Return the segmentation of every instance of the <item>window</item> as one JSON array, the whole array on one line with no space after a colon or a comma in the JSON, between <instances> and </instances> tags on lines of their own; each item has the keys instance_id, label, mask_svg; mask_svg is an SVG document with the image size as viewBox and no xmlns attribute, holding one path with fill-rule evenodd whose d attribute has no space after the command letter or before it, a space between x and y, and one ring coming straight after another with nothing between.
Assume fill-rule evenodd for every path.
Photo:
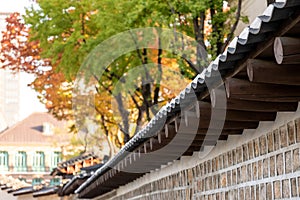
<instances>
[{"instance_id":1,"label":"window","mask_svg":"<svg viewBox=\"0 0 300 200\"><path fill-rule=\"evenodd\" d=\"M60 185L60 178L54 178L50 180L50 186L56 186Z\"/></svg>"},{"instance_id":2,"label":"window","mask_svg":"<svg viewBox=\"0 0 300 200\"><path fill-rule=\"evenodd\" d=\"M43 179L41 178L35 178L33 179L32 180L32 186L38 185L42 184Z\"/></svg>"},{"instance_id":3,"label":"window","mask_svg":"<svg viewBox=\"0 0 300 200\"><path fill-rule=\"evenodd\" d=\"M21 181L25 182L26 183L27 182L26 178L21 177L17 178Z\"/></svg>"},{"instance_id":4,"label":"window","mask_svg":"<svg viewBox=\"0 0 300 200\"><path fill-rule=\"evenodd\" d=\"M44 152L38 151L34 153L32 161L33 161L32 166L32 170L36 172L44 172L45 170L45 159Z\"/></svg>"},{"instance_id":5,"label":"window","mask_svg":"<svg viewBox=\"0 0 300 200\"><path fill-rule=\"evenodd\" d=\"M50 165L51 170L56 167L57 167L58 163L61 162L61 152L53 152L51 158L51 165L50 163L51 167Z\"/></svg>"},{"instance_id":6,"label":"window","mask_svg":"<svg viewBox=\"0 0 300 200\"><path fill-rule=\"evenodd\" d=\"M8 157L8 153L5 151L0 151L0 170L3 171L7 171L9 170Z\"/></svg>"},{"instance_id":7,"label":"window","mask_svg":"<svg viewBox=\"0 0 300 200\"><path fill-rule=\"evenodd\" d=\"M15 163L14 170L20 172L28 171L27 170L27 157L26 152L22 151L19 151L15 156Z\"/></svg>"}]
</instances>

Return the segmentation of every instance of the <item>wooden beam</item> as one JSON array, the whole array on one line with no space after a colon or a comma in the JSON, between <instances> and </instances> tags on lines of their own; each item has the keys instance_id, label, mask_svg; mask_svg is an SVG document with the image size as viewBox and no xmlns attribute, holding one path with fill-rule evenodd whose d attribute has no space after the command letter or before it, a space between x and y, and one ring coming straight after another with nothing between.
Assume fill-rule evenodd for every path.
<instances>
[{"instance_id":1,"label":"wooden beam","mask_svg":"<svg viewBox=\"0 0 300 200\"><path fill-rule=\"evenodd\" d=\"M250 81L256 83L271 83L275 84L296 85L300 85L300 67L297 65L290 65L284 64L280 65L274 62L255 59L249 59L247 63L247 73Z\"/></svg>"},{"instance_id":2,"label":"wooden beam","mask_svg":"<svg viewBox=\"0 0 300 200\"><path fill-rule=\"evenodd\" d=\"M237 79L233 78L230 78L225 81L226 92L228 98L259 101L282 102L292 102L299 101L300 99L300 87L298 86L292 86L282 85L270 84L252 83L246 80Z\"/></svg>"},{"instance_id":3,"label":"wooden beam","mask_svg":"<svg viewBox=\"0 0 300 200\"><path fill-rule=\"evenodd\" d=\"M238 99L228 98L226 108L230 110L240 110L245 111L264 112L269 112L288 111L294 111L298 108L298 103L296 102L272 102L254 101L242 100ZM212 99L212 106L217 109L219 108L214 102Z\"/></svg>"},{"instance_id":4,"label":"wooden beam","mask_svg":"<svg viewBox=\"0 0 300 200\"><path fill-rule=\"evenodd\" d=\"M200 119L200 122L199 119L191 118L190 118L188 119L190 124L197 124L198 126L198 130L201 129L206 129L210 126L211 129L219 129L223 122L224 122L223 130L224 129L238 130L243 129L253 129L257 128L259 121L260 120L254 121L225 121L225 122L222 120L212 120L212 122L208 119ZM180 131L184 132L187 132L195 130L195 127L185 126L184 124L184 127L180 128L179 129L179 133Z\"/></svg>"},{"instance_id":5,"label":"wooden beam","mask_svg":"<svg viewBox=\"0 0 300 200\"><path fill-rule=\"evenodd\" d=\"M222 130L214 129L210 129L210 135L220 135L220 131L221 133L221 135L238 135L242 134L243 130L244 129L227 129L223 128ZM182 129L179 131L174 133L177 134L185 134L183 135L190 134L195 134L194 131L191 132L186 129ZM198 128L197 133L197 135L207 135L207 128ZM169 123L169 128L173 129L174 125L170 125ZM163 138L162 140L164 140Z\"/></svg>"},{"instance_id":6,"label":"wooden beam","mask_svg":"<svg viewBox=\"0 0 300 200\"><path fill-rule=\"evenodd\" d=\"M196 142L199 142L206 140L209 141L222 140L226 140L228 136L228 135L204 135L195 134L197 135L187 134L182 133L175 136L177 141L178 140L183 141L194 139L192 140ZM170 143L174 138L172 139L164 139L160 144L163 146Z\"/></svg>"},{"instance_id":7,"label":"wooden beam","mask_svg":"<svg viewBox=\"0 0 300 200\"><path fill-rule=\"evenodd\" d=\"M226 120L231 121L243 121L247 122L256 121L274 121L276 117L277 112L261 112L243 111L231 110L227 110L226 116Z\"/></svg>"},{"instance_id":8,"label":"wooden beam","mask_svg":"<svg viewBox=\"0 0 300 200\"><path fill-rule=\"evenodd\" d=\"M174 147L176 148L173 148L177 150L178 148L177 147L200 147L202 143L203 145L204 143L208 145L211 145L216 143L218 139L204 140L204 139L200 141L195 140L197 141L192 141L192 143L188 144L189 145L183 143L180 141L175 141L169 144L169 145Z\"/></svg>"},{"instance_id":9,"label":"wooden beam","mask_svg":"<svg viewBox=\"0 0 300 200\"><path fill-rule=\"evenodd\" d=\"M248 70L244 69L242 70L237 74L233 77L235 78L244 79L247 79L248 78L247 71Z\"/></svg>"},{"instance_id":10,"label":"wooden beam","mask_svg":"<svg viewBox=\"0 0 300 200\"><path fill-rule=\"evenodd\" d=\"M153 147L151 151L147 151L147 154L142 154L140 158L139 158L134 162L140 162L143 160L148 159L148 161L151 162L151 160L155 159L158 161L162 161L170 158L174 159L172 160L176 159L179 154L182 155L182 151L187 152L183 149L190 149L191 154L196 149L200 149L201 146L205 145L209 145L211 146L216 144L219 139L225 140L227 139L227 135L206 135L208 136L202 135L192 135L196 138L191 138L191 135L185 135L181 134L177 136L176 135L177 140L173 141L174 137L172 139L170 138L163 139L161 143L158 142L158 139L154 138L152 139L153 143ZM166 148L164 147L168 146L166 150L157 154L157 152L156 151L162 148ZM147 149L149 148L149 144L150 143L146 142ZM133 161L132 165L135 165ZM193 151L191 149L195 149Z\"/></svg>"},{"instance_id":11,"label":"wooden beam","mask_svg":"<svg viewBox=\"0 0 300 200\"><path fill-rule=\"evenodd\" d=\"M276 37L274 43L274 55L277 63L280 64L300 64L300 47L299 49L300 44L300 40L299 38L287 37Z\"/></svg>"},{"instance_id":12,"label":"wooden beam","mask_svg":"<svg viewBox=\"0 0 300 200\"><path fill-rule=\"evenodd\" d=\"M258 57L261 54L271 46L273 46L274 42L274 37L278 36L282 36L288 32L300 22L300 10L298 10L294 13L286 20L280 25L280 27L276 33L272 34L266 38L265 42L261 42L263 43L257 45L254 50L247 54L247 56L241 60L236 63L235 66L234 70L230 71L226 74L225 78L228 79L235 76L237 74L243 70L244 70L247 64L247 60L250 59ZM201 100L205 99L209 96L209 92L210 91L206 90L205 91L198 95L198 99ZM222 85L221 83L218 85Z\"/></svg>"},{"instance_id":13,"label":"wooden beam","mask_svg":"<svg viewBox=\"0 0 300 200\"><path fill-rule=\"evenodd\" d=\"M276 112L262 112L246 111L232 110L226 109L226 107L222 109L211 108L209 103L202 102L201 104L206 104L206 106L204 107L200 107L200 121L222 120L224 120L224 116L225 120L230 121L274 121L276 117ZM194 119L198 119L198 118L190 116L185 115L185 125L190 124L189 119L194 118ZM212 117L212 112L214 113L213 118ZM225 111L226 115L225 117L224 114Z\"/></svg>"},{"instance_id":14,"label":"wooden beam","mask_svg":"<svg viewBox=\"0 0 300 200\"><path fill-rule=\"evenodd\" d=\"M198 129L198 133L196 134L205 135L220 135L221 132L221 135L226 135L224 136L233 135L241 135L243 133L243 129L221 129L223 130L210 129L210 131L208 134L208 129ZM187 133L186 133L184 134L189 134Z\"/></svg>"},{"instance_id":15,"label":"wooden beam","mask_svg":"<svg viewBox=\"0 0 300 200\"><path fill-rule=\"evenodd\" d=\"M242 121L240 122L247 121L274 121L276 117L276 112L263 112L247 111L233 110L225 109L227 110L221 109L213 109L211 110L206 110L202 112L201 113L200 121L209 120L207 121L216 120L224 120L224 117L226 121ZM211 113L214 112L214 114L213 119ZM226 112L226 115L224 116L224 112ZM191 118L187 118L187 120L189 119Z\"/></svg>"},{"instance_id":16,"label":"wooden beam","mask_svg":"<svg viewBox=\"0 0 300 200\"><path fill-rule=\"evenodd\" d=\"M193 155L193 153L202 150L200 149L204 147L202 146L198 146L200 147L191 147L186 150L183 154L183 156L189 156Z\"/></svg>"}]
</instances>

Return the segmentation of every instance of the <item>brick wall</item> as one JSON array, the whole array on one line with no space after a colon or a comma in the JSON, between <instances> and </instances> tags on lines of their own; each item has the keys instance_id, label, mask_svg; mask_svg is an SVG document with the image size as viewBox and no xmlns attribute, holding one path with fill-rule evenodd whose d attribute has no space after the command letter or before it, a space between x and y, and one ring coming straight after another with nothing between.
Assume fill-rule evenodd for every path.
<instances>
[{"instance_id":1,"label":"brick wall","mask_svg":"<svg viewBox=\"0 0 300 200\"><path fill-rule=\"evenodd\" d=\"M145 200L164 199L199 199L204 200L227 199L256 199L299 199L300 193L300 117L281 126L273 128L272 131L262 134L258 137L255 137L231 149L210 158L191 167L161 178L143 185L129 192L121 194L112 198L116 200L127 199ZM243 138L244 135L239 137Z\"/></svg>"}]
</instances>

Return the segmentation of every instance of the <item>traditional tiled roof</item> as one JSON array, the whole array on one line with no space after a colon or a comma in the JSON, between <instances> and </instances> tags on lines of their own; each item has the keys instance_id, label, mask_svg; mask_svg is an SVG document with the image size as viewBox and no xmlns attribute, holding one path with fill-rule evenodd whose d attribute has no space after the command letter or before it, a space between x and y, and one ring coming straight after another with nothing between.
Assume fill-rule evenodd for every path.
<instances>
[{"instance_id":1,"label":"traditional tiled roof","mask_svg":"<svg viewBox=\"0 0 300 200\"><path fill-rule=\"evenodd\" d=\"M50 144L52 145L54 141L59 142L66 142L67 137L63 136L57 137L51 135L47 135L43 134L43 124L48 123L54 127L55 130L57 128L66 131L66 126L65 122L56 120L51 114L45 113L33 113L28 117L0 134L0 144L6 144L4 145L11 144Z\"/></svg>"},{"instance_id":2,"label":"traditional tiled roof","mask_svg":"<svg viewBox=\"0 0 300 200\"><path fill-rule=\"evenodd\" d=\"M18 190L14 192L13 191L13 196L18 196L28 194L35 192L35 189L31 186L29 187L20 188L19 190Z\"/></svg>"},{"instance_id":3,"label":"traditional tiled roof","mask_svg":"<svg viewBox=\"0 0 300 200\"><path fill-rule=\"evenodd\" d=\"M63 196L73 194L76 189L90 177L94 174L95 171L99 169L99 168L103 166L103 163L99 164L93 165L92 166L86 167L81 168L81 172L80 174L75 176L68 182L64 185L59 194L61 196Z\"/></svg>"},{"instance_id":4,"label":"traditional tiled roof","mask_svg":"<svg viewBox=\"0 0 300 200\"><path fill-rule=\"evenodd\" d=\"M83 174L75 176L69 181L69 182L65 184L59 194L59 196L64 196L68 195L73 194L75 190L91 176L90 174Z\"/></svg>"},{"instance_id":5,"label":"traditional tiled roof","mask_svg":"<svg viewBox=\"0 0 300 200\"><path fill-rule=\"evenodd\" d=\"M27 183L18 179L16 179L10 176L1 175L0 178L0 185L4 187L1 188L6 188L6 189L10 188L13 191L15 191L21 188L30 186L31 185Z\"/></svg>"},{"instance_id":6,"label":"traditional tiled roof","mask_svg":"<svg viewBox=\"0 0 300 200\"><path fill-rule=\"evenodd\" d=\"M65 167L73 164L77 162L83 161L91 158L97 158L99 157L91 153L85 153L83 154L82 154L78 156L72 158L68 160L58 163L58 167Z\"/></svg>"},{"instance_id":7,"label":"traditional tiled roof","mask_svg":"<svg viewBox=\"0 0 300 200\"><path fill-rule=\"evenodd\" d=\"M0 133L7 129L8 128L2 113L0 111Z\"/></svg>"},{"instance_id":8,"label":"traditional tiled roof","mask_svg":"<svg viewBox=\"0 0 300 200\"><path fill-rule=\"evenodd\" d=\"M65 169L70 166L72 166L76 164L77 163L83 162L90 159L93 159L93 162L100 162L98 156L91 153L84 153L80 155L72 158L68 160L58 163L58 166L52 170L51 175L56 175L60 176L65 175L67 174ZM91 164L94 165L95 163ZM89 164L88 166L90 166Z\"/></svg>"},{"instance_id":9,"label":"traditional tiled roof","mask_svg":"<svg viewBox=\"0 0 300 200\"><path fill-rule=\"evenodd\" d=\"M37 191L33 192L33 197L37 197L46 196L50 195L55 194L58 192L59 188L55 186L51 187L45 187Z\"/></svg>"}]
</instances>

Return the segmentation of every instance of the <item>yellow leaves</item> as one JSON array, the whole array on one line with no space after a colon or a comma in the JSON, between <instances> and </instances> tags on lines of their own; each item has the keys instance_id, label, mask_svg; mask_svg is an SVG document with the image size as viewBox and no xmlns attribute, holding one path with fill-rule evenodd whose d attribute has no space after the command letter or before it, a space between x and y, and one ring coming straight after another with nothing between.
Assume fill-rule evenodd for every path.
<instances>
[{"instance_id":1,"label":"yellow leaves","mask_svg":"<svg viewBox=\"0 0 300 200\"><path fill-rule=\"evenodd\" d=\"M231 8L230 7L228 4L228 2L224 1L223 2L223 12L227 12L230 11Z\"/></svg>"},{"instance_id":2,"label":"yellow leaves","mask_svg":"<svg viewBox=\"0 0 300 200\"><path fill-rule=\"evenodd\" d=\"M45 105L47 109L49 109L53 108L53 103L51 101L47 101Z\"/></svg>"},{"instance_id":3,"label":"yellow leaves","mask_svg":"<svg viewBox=\"0 0 300 200\"><path fill-rule=\"evenodd\" d=\"M120 131L122 130L118 130L117 134L115 139L117 139L123 146L124 144L124 134Z\"/></svg>"},{"instance_id":4,"label":"yellow leaves","mask_svg":"<svg viewBox=\"0 0 300 200\"><path fill-rule=\"evenodd\" d=\"M89 15L94 15L98 13L100 11L98 10L99 9L88 12Z\"/></svg>"}]
</instances>

